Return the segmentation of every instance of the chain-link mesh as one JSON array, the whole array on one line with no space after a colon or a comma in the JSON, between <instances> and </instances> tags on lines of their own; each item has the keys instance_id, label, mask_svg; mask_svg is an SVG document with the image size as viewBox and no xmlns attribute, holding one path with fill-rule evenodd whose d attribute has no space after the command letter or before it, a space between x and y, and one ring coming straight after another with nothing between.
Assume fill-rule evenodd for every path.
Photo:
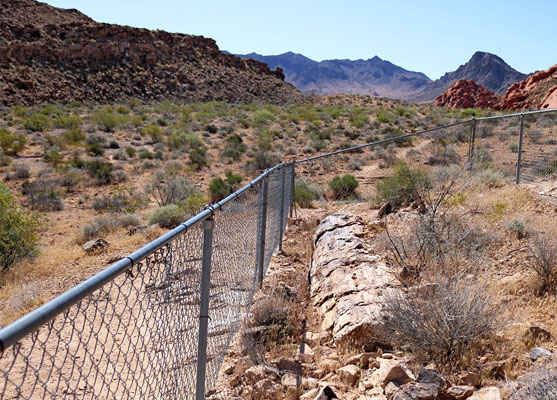
<instances>
[{"instance_id":1,"label":"chain-link mesh","mask_svg":"<svg viewBox=\"0 0 557 400\"><path fill-rule=\"evenodd\" d=\"M143 261L94 292L6 351L0 360L0 399L74 398L98 399L179 398L184 393L192 393L195 387L195 368L198 334L199 294L202 230L195 226L169 244L151 254Z\"/></svg>"},{"instance_id":2,"label":"chain-link mesh","mask_svg":"<svg viewBox=\"0 0 557 400\"><path fill-rule=\"evenodd\" d=\"M163 247L147 255L144 260L65 311L5 352L0 359L0 398L20 398L25 399L48 398L124 399L129 398L195 398L197 372L204 230L200 220L183 233L178 234ZM223 358L230 342L248 311L256 285L257 267L266 270L286 226L294 168L293 164L274 169L262 179L216 210L214 214L209 305L209 320L207 332L206 391L215 384ZM261 227L260 202L265 179L268 187L268 201L265 230L267 238L262 266L256 263Z\"/></svg>"},{"instance_id":3,"label":"chain-link mesh","mask_svg":"<svg viewBox=\"0 0 557 400\"><path fill-rule=\"evenodd\" d=\"M528 182L536 179L553 178L557 175L557 112L547 112L538 114L524 115L523 120L523 139L520 172L520 182Z\"/></svg>"}]
</instances>

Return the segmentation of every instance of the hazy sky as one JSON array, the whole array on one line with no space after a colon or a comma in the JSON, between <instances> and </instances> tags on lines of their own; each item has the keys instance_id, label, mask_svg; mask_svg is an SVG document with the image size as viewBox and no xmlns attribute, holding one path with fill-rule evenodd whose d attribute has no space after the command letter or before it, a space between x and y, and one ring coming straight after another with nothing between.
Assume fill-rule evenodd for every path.
<instances>
[{"instance_id":1,"label":"hazy sky","mask_svg":"<svg viewBox=\"0 0 557 400\"><path fill-rule=\"evenodd\" d=\"M220 0L156 0L46 0L49 4L64 8L76 8L97 21L206 36L215 39L220 48L235 53L255 52L266 55L278 54L290 51L303 54L317 61L325 59L367 59L376 55L406 69L423 72L433 80L467 62L476 50L497 54L515 69L525 73L546 69L557 62L557 0L471 0L463 1L439 0L430 1L390 0L379 1L371 0L276 0L272 1Z\"/></svg>"}]
</instances>

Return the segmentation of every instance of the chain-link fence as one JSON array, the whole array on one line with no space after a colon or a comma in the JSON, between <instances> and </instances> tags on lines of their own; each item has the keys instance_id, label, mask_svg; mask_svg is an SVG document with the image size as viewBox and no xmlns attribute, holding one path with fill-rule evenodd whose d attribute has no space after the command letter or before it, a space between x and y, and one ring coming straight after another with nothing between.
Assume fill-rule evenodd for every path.
<instances>
[{"instance_id":1,"label":"chain-link fence","mask_svg":"<svg viewBox=\"0 0 557 400\"><path fill-rule=\"evenodd\" d=\"M400 160L409 160L418 164L443 166L468 164L473 171L497 171L509 181L518 183L557 175L557 110L473 119L363 145L274 167L243 188L197 215L151 243L0 331L0 399L117 398L204 398L207 391L214 387L222 361L231 340L247 314L255 290L260 286L274 251L280 247L289 211L294 203L302 205L321 198L336 203L373 198L375 183L388 176Z\"/></svg>"},{"instance_id":2,"label":"chain-link fence","mask_svg":"<svg viewBox=\"0 0 557 400\"><path fill-rule=\"evenodd\" d=\"M281 164L265 173L239 191L204 211L155 241L0 331L0 399L52 399L57 398L116 399L156 398L165 399L205 397L205 392L214 386L222 360L233 336L238 330L249 309L254 292L259 285L284 232L292 193L294 164Z\"/></svg>"}]
</instances>

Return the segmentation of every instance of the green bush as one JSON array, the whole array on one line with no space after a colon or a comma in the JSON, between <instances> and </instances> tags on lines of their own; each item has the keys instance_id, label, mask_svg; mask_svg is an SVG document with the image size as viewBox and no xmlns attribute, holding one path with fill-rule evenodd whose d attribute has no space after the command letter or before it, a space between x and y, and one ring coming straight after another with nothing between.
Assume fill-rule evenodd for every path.
<instances>
[{"instance_id":1,"label":"green bush","mask_svg":"<svg viewBox=\"0 0 557 400\"><path fill-rule=\"evenodd\" d=\"M54 146L44 150L43 159L50 165L54 167L58 166L63 161L64 157L60 152L60 148L58 146Z\"/></svg>"},{"instance_id":2,"label":"green bush","mask_svg":"<svg viewBox=\"0 0 557 400\"><path fill-rule=\"evenodd\" d=\"M184 177L177 175L173 176L163 172L157 172L153 177L150 183L145 188L145 192L160 206L164 206L172 204L184 203L193 194L197 193L198 189L191 181Z\"/></svg>"},{"instance_id":3,"label":"green bush","mask_svg":"<svg viewBox=\"0 0 557 400\"><path fill-rule=\"evenodd\" d=\"M61 136L64 143L68 145L76 145L80 143L86 139L86 136L79 127L75 127L70 129L69 129L62 133Z\"/></svg>"},{"instance_id":4,"label":"green bush","mask_svg":"<svg viewBox=\"0 0 557 400\"><path fill-rule=\"evenodd\" d=\"M320 186L309 181L304 179L296 179L295 184L295 190L294 194L295 202L301 207L306 208L311 206L311 202L319 199L323 195L323 190Z\"/></svg>"},{"instance_id":5,"label":"green bush","mask_svg":"<svg viewBox=\"0 0 557 400\"><path fill-rule=\"evenodd\" d=\"M243 177L239 175L235 174L231 171L226 171L225 174L226 180L229 185L233 188L236 189L237 185L238 185L243 181Z\"/></svg>"},{"instance_id":6,"label":"green bush","mask_svg":"<svg viewBox=\"0 0 557 400\"><path fill-rule=\"evenodd\" d=\"M219 177L212 180L209 186L209 202L213 203L217 202L223 199L231 193L231 187L223 179Z\"/></svg>"},{"instance_id":7,"label":"green bush","mask_svg":"<svg viewBox=\"0 0 557 400\"><path fill-rule=\"evenodd\" d=\"M97 125L100 129L106 132L112 132L117 128L122 125L125 119L123 116L115 114L112 110L106 108L93 115L93 120Z\"/></svg>"},{"instance_id":8,"label":"green bush","mask_svg":"<svg viewBox=\"0 0 557 400\"><path fill-rule=\"evenodd\" d=\"M120 217L119 221L120 225L124 228L139 226L141 223L141 216L140 216L136 214L125 214Z\"/></svg>"},{"instance_id":9,"label":"green bush","mask_svg":"<svg viewBox=\"0 0 557 400\"><path fill-rule=\"evenodd\" d=\"M128 157L133 158L135 157L136 153L136 149L132 147L127 147L125 150L126 153Z\"/></svg>"},{"instance_id":10,"label":"green bush","mask_svg":"<svg viewBox=\"0 0 557 400\"><path fill-rule=\"evenodd\" d=\"M232 134L226 138L225 144L223 149L221 153L221 158L228 158L233 160L237 160L241 158L242 154L246 152L247 146L243 143L243 139L237 134Z\"/></svg>"},{"instance_id":11,"label":"green bush","mask_svg":"<svg viewBox=\"0 0 557 400\"><path fill-rule=\"evenodd\" d=\"M14 263L26 257L35 256L38 252L39 239L36 232L39 226L39 222L37 216L25 210L18 205L7 187L2 183L0 183L0 269L5 270L9 269Z\"/></svg>"},{"instance_id":12,"label":"green bush","mask_svg":"<svg viewBox=\"0 0 557 400\"><path fill-rule=\"evenodd\" d=\"M335 175L328 185L332 190L334 199L345 199L350 198L355 196L355 191L359 184L357 180L354 176L355 175L347 174L341 177Z\"/></svg>"},{"instance_id":13,"label":"green bush","mask_svg":"<svg viewBox=\"0 0 557 400\"><path fill-rule=\"evenodd\" d=\"M40 113L36 113L28 116L23 120L23 127L28 130L36 132L43 132L48 124L48 116L44 114Z\"/></svg>"},{"instance_id":14,"label":"green bush","mask_svg":"<svg viewBox=\"0 0 557 400\"><path fill-rule=\"evenodd\" d=\"M154 210L148 217L148 225L158 224L160 227L169 229L173 228L184 221L185 213L183 209L177 205L173 204L161 207Z\"/></svg>"},{"instance_id":15,"label":"green bush","mask_svg":"<svg viewBox=\"0 0 557 400\"><path fill-rule=\"evenodd\" d=\"M207 151L205 147L199 147L194 149L190 152L188 156L191 162L194 169L197 170L202 168L208 165L207 155Z\"/></svg>"},{"instance_id":16,"label":"green bush","mask_svg":"<svg viewBox=\"0 0 557 400\"><path fill-rule=\"evenodd\" d=\"M57 114L52 120L52 127L60 129L69 129L78 128L82 124L82 120L78 115L64 114Z\"/></svg>"},{"instance_id":17,"label":"green bush","mask_svg":"<svg viewBox=\"0 0 557 400\"><path fill-rule=\"evenodd\" d=\"M26 137L22 134L11 133L6 129L0 127L0 146L5 154L6 153L16 155L24 149L26 142Z\"/></svg>"},{"instance_id":18,"label":"green bush","mask_svg":"<svg viewBox=\"0 0 557 400\"><path fill-rule=\"evenodd\" d=\"M0 152L0 167L4 167L9 165L12 163L12 159L8 156L6 155L2 152Z\"/></svg>"},{"instance_id":19,"label":"green bush","mask_svg":"<svg viewBox=\"0 0 557 400\"><path fill-rule=\"evenodd\" d=\"M376 198L378 202L389 202L393 208L397 208L416 200L417 188L428 183L428 179L425 171L415 169L411 169L404 163L399 163L394 169L394 174L390 177L386 178L375 185L376 191Z\"/></svg>"},{"instance_id":20,"label":"green bush","mask_svg":"<svg viewBox=\"0 0 557 400\"><path fill-rule=\"evenodd\" d=\"M163 132L161 128L156 124L152 122L143 127L140 131L142 135L148 135L150 136L153 143L157 143L162 141L163 137Z\"/></svg>"},{"instance_id":21,"label":"green bush","mask_svg":"<svg viewBox=\"0 0 557 400\"><path fill-rule=\"evenodd\" d=\"M186 199L186 201L183 207L187 213L192 214L198 213L200 209L207 204L208 201L206 197L200 193L194 193Z\"/></svg>"},{"instance_id":22,"label":"green bush","mask_svg":"<svg viewBox=\"0 0 557 400\"><path fill-rule=\"evenodd\" d=\"M86 162L85 167L89 175L93 178L97 179L99 184L106 184L110 183L114 180L113 171L113 165L100 159L94 159Z\"/></svg>"},{"instance_id":23,"label":"green bush","mask_svg":"<svg viewBox=\"0 0 557 400\"><path fill-rule=\"evenodd\" d=\"M260 126L270 121L276 120L274 114L269 110L265 109L261 109L254 112L253 117L254 123L256 126Z\"/></svg>"}]
</instances>

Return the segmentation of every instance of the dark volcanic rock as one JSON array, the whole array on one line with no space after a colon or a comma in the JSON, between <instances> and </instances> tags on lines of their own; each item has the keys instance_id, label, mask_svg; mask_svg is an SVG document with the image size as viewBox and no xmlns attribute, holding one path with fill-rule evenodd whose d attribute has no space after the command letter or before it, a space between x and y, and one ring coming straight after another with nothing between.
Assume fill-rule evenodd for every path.
<instances>
[{"instance_id":1,"label":"dark volcanic rock","mask_svg":"<svg viewBox=\"0 0 557 400\"><path fill-rule=\"evenodd\" d=\"M133 97L157 100L172 98L193 101L217 100L235 102L246 102L260 100L279 103L299 99L301 95L294 87L284 81L282 70L271 71L266 64L252 60L246 60L220 51L214 40L202 37L97 23L75 10L64 10L31 0L1 0L0 5L0 87L3 93L0 102L8 104L79 100L101 102L110 102Z\"/></svg>"}]
</instances>

